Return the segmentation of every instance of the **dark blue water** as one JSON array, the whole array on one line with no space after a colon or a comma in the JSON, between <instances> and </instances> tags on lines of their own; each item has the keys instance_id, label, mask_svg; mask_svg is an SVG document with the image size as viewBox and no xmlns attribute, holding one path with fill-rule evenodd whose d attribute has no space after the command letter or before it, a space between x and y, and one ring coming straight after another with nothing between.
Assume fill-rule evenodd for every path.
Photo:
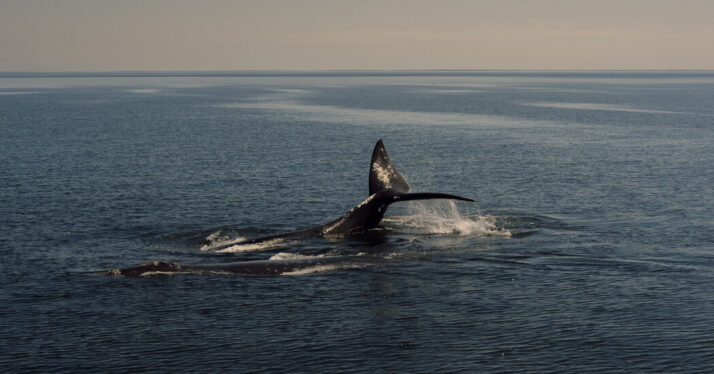
<instances>
[{"instance_id":1,"label":"dark blue water","mask_svg":"<svg viewBox=\"0 0 714 374\"><path fill-rule=\"evenodd\" d=\"M328 73L2 75L0 88L0 367L6 372L709 372L714 368L714 72L474 72ZM394 204L375 238L347 240L308 239L248 250L217 252L210 247L222 241L256 237L317 225L334 219L367 197L367 175L372 147L379 138L414 190L452 193L478 199L478 204L439 202ZM130 278L97 273L156 260L184 263L209 263L367 254L383 260L374 263L327 266L279 276L173 274Z\"/></svg>"}]
</instances>

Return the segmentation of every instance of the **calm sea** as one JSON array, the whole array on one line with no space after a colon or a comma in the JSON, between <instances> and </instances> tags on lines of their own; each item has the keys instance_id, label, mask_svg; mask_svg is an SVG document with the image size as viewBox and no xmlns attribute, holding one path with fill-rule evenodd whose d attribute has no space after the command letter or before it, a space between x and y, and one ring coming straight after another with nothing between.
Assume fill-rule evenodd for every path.
<instances>
[{"instance_id":1,"label":"calm sea","mask_svg":"<svg viewBox=\"0 0 714 374\"><path fill-rule=\"evenodd\" d=\"M653 372L713 372L714 364L714 72L431 72L1 74L0 81L0 367L4 373L57 372L251 372L328 373ZM273 245L214 252L214 245L328 223L367 197L370 154L379 138L413 190L450 193L478 199L478 204L439 201L393 204L375 237L346 240L309 239ZM121 277L100 274L102 270L134 266L153 260L192 264L339 256L372 255L381 261L309 268L283 275L185 274Z\"/></svg>"}]
</instances>

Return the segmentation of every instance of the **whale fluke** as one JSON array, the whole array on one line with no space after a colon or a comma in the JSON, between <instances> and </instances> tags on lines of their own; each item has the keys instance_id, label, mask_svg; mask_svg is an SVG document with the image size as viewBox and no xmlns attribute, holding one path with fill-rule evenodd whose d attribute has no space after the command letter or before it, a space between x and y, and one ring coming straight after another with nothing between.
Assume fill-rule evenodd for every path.
<instances>
[{"instance_id":1,"label":"whale fluke","mask_svg":"<svg viewBox=\"0 0 714 374\"><path fill-rule=\"evenodd\" d=\"M369 196L387 190L391 190L397 193L405 193L409 191L409 187L407 182L403 176L397 171L387 153L381 138L376 144L372 154L370 167L369 180Z\"/></svg>"}]
</instances>

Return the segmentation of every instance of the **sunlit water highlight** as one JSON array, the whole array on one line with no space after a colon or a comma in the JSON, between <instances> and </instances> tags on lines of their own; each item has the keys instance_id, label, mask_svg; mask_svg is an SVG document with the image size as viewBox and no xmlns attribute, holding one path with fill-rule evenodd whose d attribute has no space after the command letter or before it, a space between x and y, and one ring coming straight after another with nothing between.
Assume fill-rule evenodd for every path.
<instances>
[{"instance_id":1,"label":"sunlit water highlight","mask_svg":"<svg viewBox=\"0 0 714 374\"><path fill-rule=\"evenodd\" d=\"M671 114L684 114L680 112L667 111L638 108L614 104L590 103L551 102L533 102L531 103L525 103L525 105L540 107L565 109L584 110L615 111L623 112L640 113Z\"/></svg>"}]
</instances>

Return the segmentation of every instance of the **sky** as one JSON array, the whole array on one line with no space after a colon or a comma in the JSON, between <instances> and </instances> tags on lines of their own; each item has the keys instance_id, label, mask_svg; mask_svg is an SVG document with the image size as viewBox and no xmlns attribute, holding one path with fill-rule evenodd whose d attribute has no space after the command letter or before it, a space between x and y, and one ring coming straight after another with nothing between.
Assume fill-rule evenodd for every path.
<instances>
[{"instance_id":1,"label":"sky","mask_svg":"<svg viewBox=\"0 0 714 374\"><path fill-rule=\"evenodd\" d=\"M248 70L405 70L427 69L620 70L714 69L714 0L440 0L436 1L406 0L351 1L331 0L244 0L0 0L0 71L6 72Z\"/></svg>"}]
</instances>

